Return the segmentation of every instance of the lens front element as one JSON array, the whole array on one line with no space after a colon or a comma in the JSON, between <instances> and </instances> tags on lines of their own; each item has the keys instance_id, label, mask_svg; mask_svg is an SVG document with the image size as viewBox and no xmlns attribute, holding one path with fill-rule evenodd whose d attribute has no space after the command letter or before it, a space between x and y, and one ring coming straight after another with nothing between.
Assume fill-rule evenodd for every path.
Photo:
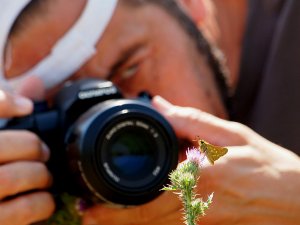
<instances>
[{"instance_id":1,"label":"lens front element","mask_svg":"<svg viewBox=\"0 0 300 225\"><path fill-rule=\"evenodd\" d=\"M107 182L119 189L128 192L133 192L146 191L153 188L157 183L159 171L164 167L165 159L168 158L166 149L167 143L165 143L165 135L161 129L152 120L136 113L130 114L120 115L111 122L104 131L105 136L99 139L98 152L102 153L99 156L98 161L104 168L106 176Z\"/></svg>"},{"instance_id":2,"label":"lens front element","mask_svg":"<svg viewBox=\"0 0 300 225\"><path fill-rule=\"evenodd\" d=\"M126 129L125 133L120 133L111 141L111 145L107 149L107 154L113 170L115 173L128 180L133 180L140 179L144 177L153 171L157 155L156 151L150 147L153 146L153 140L150 139L148 133L141 129Z\"/></svg>"}]
</instances>

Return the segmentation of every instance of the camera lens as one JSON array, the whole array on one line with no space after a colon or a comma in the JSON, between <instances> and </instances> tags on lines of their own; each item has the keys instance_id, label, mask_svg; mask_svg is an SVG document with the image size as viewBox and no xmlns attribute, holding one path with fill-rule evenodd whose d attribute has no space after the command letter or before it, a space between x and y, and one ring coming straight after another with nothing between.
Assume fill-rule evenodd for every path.
<instances>
[{"instance_id":1,"label":"camera lens","mask_svg":"<svg viewBox=\"0 0 300 225\"><path fill-rule=\"evenodd\" d=\"M134 112L126 113L116 115L106 126L98 137L97 158L98 171L102 172L104 179L113 187L125 193L131 193L146 192L155 187L157 184L163 177L158 177L168 164L166 159L172 155L167 148L169 144L163 127L153 119L144 114Z\"/></svg>"},{"instance_id":2,"label":"camera lens","mask_svg":"<svg viewBox=\"0 0 300 225\"><path fill-rule=\"evenodd\" d=\"M132 205L141 204L149 201L157 196L161 193L160 189L167 183L169 172L174 169L177 164L177 156L178 152L177 139L171 127L165 119L157 112L147 104L137 100L121 99L123 100L111 100L100 103L89 110L77 121L73 128L73 134L75 142L71 145L74 153L74 145L76 153L71 155L77 155L81 180L93 195L102 200L124 205Z\"/></svg>"},{"instance_id":3,"label":"camera lens","mask_svg":"<svg viewBox=\"0 0 300 225\"><path fill-rule=\"evenodd\" d=\"M157 157L157 153L151 148L151 144L153 141L145 131L141 129L128 129L125 133L121 133L115 136L110 145L111 146L107 146L107 154L111 163L112 168L115 173L120 175L120 177L124 177L129 180L135 180L144 177L152 171L153 171L155 163Z\"/></svg>"}]
</instances>

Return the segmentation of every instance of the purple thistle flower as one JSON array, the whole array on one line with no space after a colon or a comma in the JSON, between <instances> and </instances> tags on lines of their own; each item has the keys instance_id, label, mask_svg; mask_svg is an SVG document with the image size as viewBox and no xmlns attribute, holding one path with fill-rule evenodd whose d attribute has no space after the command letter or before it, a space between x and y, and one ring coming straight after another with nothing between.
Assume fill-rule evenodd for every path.
<instances>
[{"instance_id":1,"label":"purple thistle flower","mask_svg":"<svg viewBox=\"0 0 300 225\"><path fill-rule=\"evenodd\" d=\"M188 147L188 150L186 152L187 159L189 162L193 162L194 163L199 167L201 167L202 164L205 158L205 154L199 151L197 148L194 147L190 149Z\"/></svg>"},{"instance_id":2,"label":"purple thistle flower","mask_svg":"<svg viewBox=\"0 0 300 225\"><path fill-rule=\"evenodd\" d=\"M84 211L88 208L88 205L86 201L80 198L79 198L76 200L75 207L79 215L82 215Z\"/></svg>"}]
</instances>

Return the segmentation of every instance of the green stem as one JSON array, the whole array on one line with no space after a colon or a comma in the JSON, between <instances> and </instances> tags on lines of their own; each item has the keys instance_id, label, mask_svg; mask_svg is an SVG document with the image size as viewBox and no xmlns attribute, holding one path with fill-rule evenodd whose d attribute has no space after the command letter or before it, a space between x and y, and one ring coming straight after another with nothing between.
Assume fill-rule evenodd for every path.
<instances>
[{"instance_id":1,"label":"green stem","mask_svg":"<svg viewBox=\"0 0 300 225\"><path fill-rule=\"evenodd\" d=\"M189 225L196 225L195 223L195 219L194 214L192 208L192 204L191 206L192 201L193 191L184 191L183 193L184 197L183 195L184 201L184 207L186 218L186 224Z\"/></svg>"}]
</instances>

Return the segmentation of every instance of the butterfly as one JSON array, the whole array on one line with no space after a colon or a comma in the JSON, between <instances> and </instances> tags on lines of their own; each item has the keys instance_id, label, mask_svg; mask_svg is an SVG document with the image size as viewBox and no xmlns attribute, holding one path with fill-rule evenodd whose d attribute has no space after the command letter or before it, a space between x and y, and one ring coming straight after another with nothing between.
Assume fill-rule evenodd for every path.
<instances>
[{"instance_id":1,"label":"butterfly","mask_svg":"<svg viewBox=\"0 0 300 225\"><path fill-rule=\"evenodd\" d=\"M195 138L197 139L193 141L198 141L199 146L198 147L199 151L205 154L209 162L213 165L215 161L219 159L221 157L225 155L228 151L228 149L224 147L218 146L213 145L203 140L198 137Z\"/></svg>"}]
</instances>

